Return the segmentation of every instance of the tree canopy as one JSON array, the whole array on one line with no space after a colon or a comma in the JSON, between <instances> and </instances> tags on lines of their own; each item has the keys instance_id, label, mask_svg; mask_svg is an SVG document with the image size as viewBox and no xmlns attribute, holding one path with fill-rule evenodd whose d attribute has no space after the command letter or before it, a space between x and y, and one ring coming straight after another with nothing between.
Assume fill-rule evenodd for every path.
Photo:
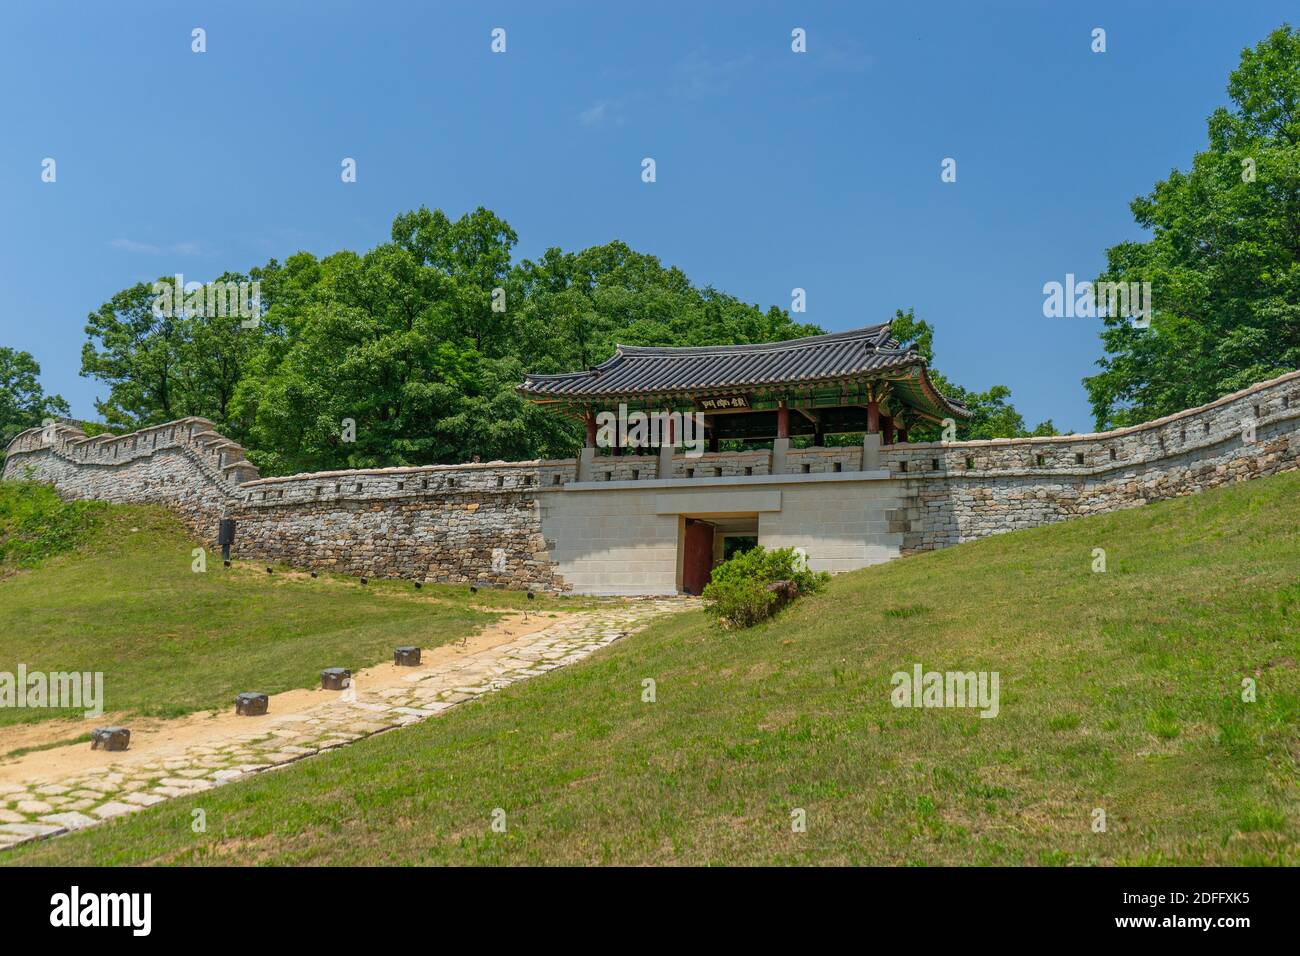
<instances>
[{"instance_id":1,"label":"tree canopy","mask_svg":"<svg viewBox=\"0 0 1300 956\"><path fill-rule=\"evenodd\" d=\"M927 362L932 383L946 396L962 403L972 412L972 419L956 423L956 440L975 440L1037 436L1049 436L1059 434L1050 419L1040 423L1031 430L1027 430L1022 416L1010 402L1011 390L1007 385L994 385L984 392L971 391L951 381L933 366L934 354L934 330L930 324L915 317L912 309L897 311L891 323L891 334L902 343L911 343ZM909 439L913 441L938 441L943 437L940 425L921 425L910 430Z\"/></svg>"},{"instance_id":2,"label":"tree canopy","mask_svg":"<svg viewBox=\"0 0 1300 956\"><path fill-rule=\"evenodd\" d=\"M1149 193L1130 203L1136 221L1152 232L1149 241L1121 243L1107 250L1107 268L1098 281L1151 282L1154 309L1149 328L1140 328L1120 314L1106 317L1099 373L1084 380L1098 429L1135 424L1207 402L1221 395L1300 367L1300 33L1285 24L1252 49L1243 50L1238 68L1229 77L1227 90L1232 106L1217 109L1208 119L1208 148L1194 155L1189 172L1174 170Z\"/></svg>"},{"instance_id":3,"label":"tree canopy","mask_svg":"<svg viewBox=\"0 0 1300 956\"><path fill-rule=\"evenodd\" d=\"M612 356L616 344L672 346L778 341L823 332L775 307L764 310L710 287L695 286L683 272L618 241L572 253L550 247L535 261L512 257L517 237L510 225L483 207L454 220L441 211L422 208L395 217L390 240L366 252L341 251L320 259L304 252L217 280L259 282L261 312L255 323L205 313L158 315L151 282L120 291L88 318L81 373L106 381L110 392L97 409L115 427L136 427L190 415L209 418L226 434L242 443L265 475L318 470L572 455L583 439L579 425L524 401L515 390L526 372L560 372L593 366ZM977 396L944 381L951 393L976 403L981 413L975 436L1024 432L1003 386ZM911 319L906 331L933 337L929 326Z\"/></svg>"},{"instance_id":4,"label":"tree canopy","mask_svg":"<svg viewBox=\"0 0 1300 956\"><path fill-rule=\"evenodd\" d=\"M39 381L40 367L31 354L0 346L0 451L20 432L42 424L45 419L68 416L70 412L67 402L59 395L46 395Z\"/></svg>"}]
</instances>

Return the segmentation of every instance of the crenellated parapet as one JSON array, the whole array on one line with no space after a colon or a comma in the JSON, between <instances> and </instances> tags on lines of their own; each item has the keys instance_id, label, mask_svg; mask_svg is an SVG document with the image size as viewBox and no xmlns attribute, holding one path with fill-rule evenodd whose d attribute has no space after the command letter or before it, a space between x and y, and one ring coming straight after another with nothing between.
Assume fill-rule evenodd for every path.
<instances>
[{"instance_id":1,"label":"crenellated parapet","mask_svg":"<svg viewBox=\"0 0 1300 956\"><path fill-rule=\"evenodd\" d=\"M258 478L258 470L246 457L243 447L216 432L212 422L198 417L191 417L141 429L122 435L104 434L88 438L80 427L61 422L26 430L15 437L6 449L5 479L22 477L23 470L33 467L36 456L47 455L86 470L119 470L124 476L119 494L128 497L137 492L129 469L140 462L166 452L176 452L186 456L211 479L233 494L241 483Z\"/></svg>"},{"instance_id":2,"label":"crenellated parapet","mask_svg":"<svg viewBox=\"0 0 1300 956\"><path fill-rule=\"evenodd\" d=\"M1201 406L1133 426L1104 432L1058 436L943 443L905 443L886 446L881 453L882 465L898 476L979 478L1053 476L1099 477L1113 471L1142 467L1185 456L1213 457L1230 444L1251 445L1260 432L1293 423L1300 415L1300 370L1248 387Z\"/></svg>"},{"instance_id":3,"label":"crenellated parapet","mask_svg":"<svg viewBox=\"0 0 1300 956\"><path fill-rule=\"evenodd\" d=\"M595 454L588 448L582 458L343 470L261 478L239 444L220 434L210 420L187 418L120 435L87 436L78 426L63 421L20 433L8 446L3 477L47 481L65 497L168 506L205 542L215 543L220 518L236 520L235 556L350 574L597 593L673 593L682 520L751 518L760 545L805 547L814 567L838 571L1008 531L1142 504L1300 467L1300 372L1292 372L1186 411L1128 428L1082 435L966 442L879 444L879 435L842 445L686 454Z\"/></svg>"}]
</instances>

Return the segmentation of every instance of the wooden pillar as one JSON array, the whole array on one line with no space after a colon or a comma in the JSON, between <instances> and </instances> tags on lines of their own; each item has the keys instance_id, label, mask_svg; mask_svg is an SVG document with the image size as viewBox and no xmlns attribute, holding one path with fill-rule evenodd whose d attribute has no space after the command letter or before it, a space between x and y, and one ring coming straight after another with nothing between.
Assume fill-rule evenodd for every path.
<instances>
[{"instance_id":1,"label":"wooden pillar","mask_svg":"<svg viewBox=\"0 0 1300 956\"><path fill-rule=\"evenodd\" d=\"M784 400L781 400L777 412L777 438L789 438L789 410Z\"/></svg>"},{"instance_id":2,"label":"wooden pillar","mask_svg":"<svg viewBox=\"0 0 1300 956\"><path fill-rule=\"evenodd\" d=\"M715 453L719 451L719 439L716 433L711 431L708 437L708 452Z\"/></svg>"},{"instance_id":3,"label":"wooden pillar","mask_svg":"<svg viewBox=\"0 0 1300 956\"><path fill-rule=\"evenodd\" d=\"M596 444L596 440L597 428L594 414L589 410L585 413L586 435L586 443L585 447L594 448Z\"/></svg>"},{"instance_id":4,"label":"wooden pillar","mask_svg":"<svg viewBox=\"0 0 1300 956\"><path fill-rule=\"evenodd\" d=\"M813 442L814 446L819 447L824 446L825 433L823 424L821 422L817 422L814 427L814 438Z\"/></svg>"},{"instance_id":5,"label":"wooden pillar","mask_svg":"<svg viewBox=\"0 0 1300 956\"><path fill-rule=\"evenodd\" d=\"M868 433L878 433L880 430L880 420L879 405L877 401L872 401L867 404L867 427Z\"/></svg>"},{"instance_id":6,"label":"wooden pillar","mask_svg":"<svg viewBox=\"0 0 1300 956\"><path fill-rule=\"evenodd\" d=\"M907 425L899 421L897 428L898 430L898 441L905 444L908 440L908 432Z\"/></svg>"},{"instance_id":7,"label":"wooden pillar","mask_svg":"<svg viewBox=\"0 0 1300 956\"><path fill-rule=\"evenodd\" d=\"M881 428L883 437L882 440L884 445L890 445L894 443L894 426L893 419L889 416L881 416Z\"/></svg>"}]
</instances>

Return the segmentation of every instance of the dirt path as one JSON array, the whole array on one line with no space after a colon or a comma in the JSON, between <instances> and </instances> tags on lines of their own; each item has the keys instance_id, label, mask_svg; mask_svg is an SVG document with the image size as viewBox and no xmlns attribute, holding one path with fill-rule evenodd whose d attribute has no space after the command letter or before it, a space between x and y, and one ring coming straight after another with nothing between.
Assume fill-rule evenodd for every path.
<instances>
[{"instance_id":1,"label":"dirt path","mask_svg":"<svg viewBox=\"0 0 1300 956\"><path fill-rule=\"evenodd\" d=\"M295 690L272 696L266 716L244 718L228 712L195 714L173 720L130 720L131 746L126 752L109 753L82 743L33 752L0 764L0 849L25 841L84 827L178 796L197 792L392 728L428 718L459 703L578 660L649 623L654 617L695 606L694 601L668 599L619 602L554 617L519 613L508 615L464 641L423 651L420 667L397 667L389 662L359 671L349 691ZM86 723L59 721L77 728L41 725L48 741L86 732ZM94 722L98 727L112 724L107 715ZM9 749L32 744L9 744Z\"/></svg>"},{"instance_id":2,"label":"dirt path","mask_svg":"<svg viewBox=\"0 0 1300 956\"><path fill-rule=\"evenodd\" d=\"M184 747L227 734L247 732L247 718L236 716L232 708L218 712L200 712L173 719L135 717L125 714L105 714L93 720L56 720L18 727L17 735L5 729L5 748L9 751L66 740L87 734L93 726L128 726L132 733L130 750L117 753L91 749L85 742L34 752L0 762L0 786L34 781L49 782L48 778L111 765L138 763L149 755ZM521 613L506 616L464 640L422 651L420 667L398 667L388 662L359 671L354 677L356 688L375 693L400 685L402 681L452 662L569 621L575 614L538 615ZM285 691L270 698L268 715L283 714L338 700L339 693L316 688Z\"/></svg>"}]
</instances>

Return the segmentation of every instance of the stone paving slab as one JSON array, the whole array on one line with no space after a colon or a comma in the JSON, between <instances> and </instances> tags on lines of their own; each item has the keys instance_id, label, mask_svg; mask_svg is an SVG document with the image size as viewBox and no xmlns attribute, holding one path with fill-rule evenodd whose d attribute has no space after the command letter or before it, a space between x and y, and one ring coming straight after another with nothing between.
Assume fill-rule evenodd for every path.
<instances>
[{"instance_id":1,"label":"stone paving slab","mask_svg":"<svg viewBox=\"0 0 1300 956\"><path fill-rule=\"evenodd\" d=\"M386 731L426 720L459 704L582 659L597 650L645 627L658 616L699 606L695 599L670 598L601 604L544 629L406 677L403 685L366 693L364 687L353 689L294 713L248 718L259 723L257 731L214 731L213 736L144 763L70 771L67 778L0 787L0 850L31 840L53 836L133 813L174 797L191 795Z\"/></svg>"}]
</instances>

